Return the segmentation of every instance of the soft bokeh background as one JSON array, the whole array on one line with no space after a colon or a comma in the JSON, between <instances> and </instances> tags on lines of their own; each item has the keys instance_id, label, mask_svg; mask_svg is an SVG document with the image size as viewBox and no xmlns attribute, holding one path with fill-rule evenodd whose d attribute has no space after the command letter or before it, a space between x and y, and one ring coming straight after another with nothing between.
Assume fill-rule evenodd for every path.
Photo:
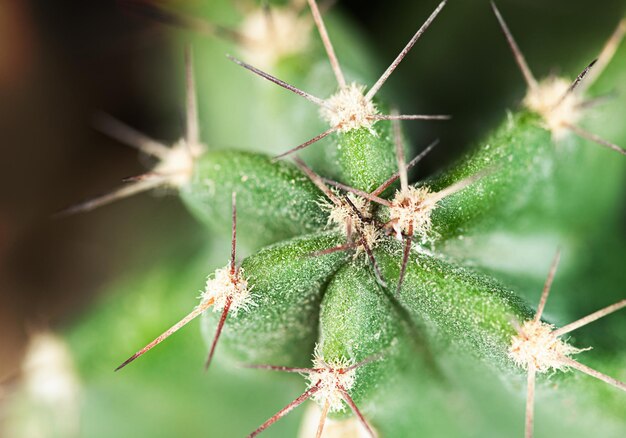
<instances>
[{"instance_id":1,"label":"soft bokeh background","mask_svg":"<svg viewBox=\"0 0 626 438\"><path fill-rule=\"evenodd\" d=\"M135 152L91 129L91 117L101 109L156 138L174 142L182 131L184 117L182 95L182 45L185 33L143 17L122 1L5 1L0 3L0 124L2 143L0 209L0 374L5 396L19 379L21 363L29 336L47 328L63 332L79 322L82 328L71 335L72 343L93 344L83 361L93 361L93 369L112 369L142 337L128 329L133 323L126 314L115 328L97 320L83 321L89 310L102 301L116 314L115 299L104 296L135 273L155 276L154 285L189 296L202 286L202 277L225 259L223 238L207 235L182 207L176 197L143 195L84 215L55 219L51 216L61 208L114 187L121 178L141 173L145 169ZM454 119L445 124L405 124L415 145L423 145L438 136L442 143L425 161L419 172L426 176L450 162L500 120L506 108L515 108L526 89L486 0L451 0L446 9L385 86L384 93L405 108L418 108L426 112L454 114ZM591 4L585 1L500 0L499 5L538 77L554 71L575 75L585 66L572 62L582 57L591 60L626 9L623 0L606 0ZM153 415L184 399L189 408L186 414L172 414L169 431L156 422L153 430L134 429L132 417L117 436L174 436L179 428L189 427L187 436L199 436L227 417L219 407L200 409L202 398L194 399L196 379L181 383L167 371L199 372L205 350L196 326L170 342L189 353L182 365L179 358L157 350L151 359L158 364L145 375L132 370L119 378L114 392L106 382L83 420L87 436L105 435L107 418L97 415L115 405L112 394L137 393L158 385L162 390L144 406L132 406L133 416ZM382 67L390 61L438 1L365 2L348 0L334 3L331 12L345 15L360 28L363 36ZM237 393L259 424L268 413L266 401L245 398L250 384L270 395L276 388L255 374L239 380ZM165 320L173 320L184 313L190 302L166 295L158 308L171 313ZM167 289L157 278L166 265L188 277ZM210 10L212 0L171 0L169 6ZM212 19L233 23L233 14L218 1ZM284 390L291 393L271 395L276 407L298 392L296 383ZM235 391L214 380L203 383L205 392ZM98 346L115 346L117 336L124 351L103 351ZM223 68L238 69L223 57L213 61ZM132 388L120 381L127 375L136 376ZM293 430L294 418L276 432ZM190 269L201 253L202 266ZM202 132L206 141L211 143L211 132ZM219 148L246 145L216 144ZM132 281L124 286L131 293ZM9 421L6 411L0 421ZM125 406L116 406L121 415ZM211 71L197 73L210 76Z\"/></svg>"}]
</instances>

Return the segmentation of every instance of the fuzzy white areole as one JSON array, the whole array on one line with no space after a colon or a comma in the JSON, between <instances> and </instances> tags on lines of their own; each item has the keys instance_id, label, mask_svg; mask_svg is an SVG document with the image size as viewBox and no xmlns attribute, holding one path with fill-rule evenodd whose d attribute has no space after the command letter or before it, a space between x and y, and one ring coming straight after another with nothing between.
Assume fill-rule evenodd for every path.
<instances>
[{"instance_id":1,"label":"fuzzy white areole","mask_svg":"<svg viewBox=\"0 0 626 438\"><path fill-rule=\"evenodd\" d=\"M126 185L104 195L85 201L60 212L59 215L65 215L86 212L130 196L157 188L162 188L178 190L188 184L192 179L196 159L205 152L206 146L200 141L198 115L191 48L187 48L185 52L186 92L186 135L170 147L139 132L107 114L99 114L95 121L95 127L115 139L138 150L142 153L157 160L152 170L138 176L125 179Z\"/></svg>"},{"instance_id":2,"label":"fuzzy white areole","mask_svg":"<svg viewBox=\"0 0 626 438\"><path fill-rule=\"evenodd\" d=\"M225 268L217 269L214 274L208 277L205 289L200 296L200 303L186 316L118 366L115 371L120 370L155 347L180 329L212 307L215 312L221 312L216 331L205 365L205 371L209 367L215 352L218 341L229 313L234 316L241 310L248 311L257 305L251 292L253 287L243 273L243 269L237 266L236 261L236 193L232 193L232 222L231 255L230 262Z\"/></svg>"},{"instance_id":3,"label":"fuzzy white areole","mask_svg":"<svg viewBox=\"0 0 626 438\"><path fill-rule=\"evenodd\" d=\"M209 276L207 279L205 288L200 297L201 302L200 306L204 306L208 302L212 302L212 308L214 312L221 312L228 306L230 306L230 313L235 317L239 310L249 311L251 307L255 307L255 302L251 293L252 287L245 276L243 268L237 268L233 269L230 265L216 270L213 275Z\"/></svg>"},{"instance_id":4,"label":"fuzzy white areole","mask_svg":"<svg viewBox=\"0 0 626 438\"><path fill-rule=\"evenodd\" d=\"M227 55L230 60L263 78L292 92L306 99L320 107L320 116L329 123L330 128L305 142L287 151L276 156L275 159L279 159L305 148L333 133L337 132L344 133L363 128L370 130L377 121L384 120L446 120L451 117L444 115L392 115L380 114L373 101L374 97L417 41L431 24L446 4L447 0L442 1L413 36L400 53L379 78L366 92L366 87L360 84L347 82L340 65L317 4L315 0L308 0L314 22L318 30L338 85L338 90L327 99L322 99L285 82L254 66L231 56Z\"/></svg>"},{"instance_id":5,"label":"fuzzy white areole","mask_svg":"<svg viewBox=\"0 0 626 438\"><path fill-rule=\"evenodd\" d=\"M374 103L366 98L364 93L365 87L353 82L340 89L340 90L325 101L326 104L320 108L320 114L323 119L328 122L330 126L337 126L339 132L347 132L361 128L366 128L375 134L372 127L375 122L374 116L378 115L378 111Z\"/></svg>"},{"instance_id":6,"label":"fuzzy white areole","mask_svg":"<svg viewBox=\"0 0 626 438\"><path fill-rule=\"evenodd\" d=\"M531 368L535 368L536 372L543 373L550 371L560 371L566 368L563 358L572 356L586 350L574 347L555 335L555 326L541 321L530 320L524 322L516 335L512 337L509 352L509 357L514 361L516 365L527 371Z\"/></svg>"},{"instance_id":7,"label":"fuzzy white areole","mask_svg":"<svg viewBox=\"0 0 626 438\"><path fill-rule=\"evenodd\" d=\"M261 369L301 374L307 379L308 383L306 391L274 415L250 434L247 438L252 438L256 436L310 398L322 408L316 433L316 438L321 437L329 413L334 412L344 411L347 405L351 410L370 437L375 438L376 434L356 405L349 393L356 382L356 371L366 365L382 358L381 354L373 355L359 362L349 358L341 357L326 361L322 352L320 344L316 344L313 355L313 368L297 368L269 365L247 365L248 368Z\"/></svg>"},{"instance_id":8,"label":"fuzzy white areole","mask_svg":"<svg viewBox=\"0 0 626 438\"><path fill-rule=\"evenodd\" d=\"M517 332L511 339L508 354L512 361L519 367L527 371L527 386L525 432L525 438L532 438L533 434L536 374L557 371L566 371L572 368L609 384L626 392L626 383L599 372L571 358L571 356L591 349L574 347L564 340L562 336L621 309L626 307L626 298L560 328L540 320L541 319L560 259L560 251L557 251L544 286L536 314L533 319L527 320L520 325L515 323Z\"/></svg>"},{"instance_id":9,"label":"fuzzy white areole","mask_svg":"<svg viewBox=\"0 0 626 438\"><path fill-rule=\"evenodd\" d=\"M579 122L583 116L582 105L584 100L580 93L568 92L571 84L567 79L554 76L550 76L540 82L535 86L529 88L523 100L523 105L532 111L540 115L543 121L544 127L551 132L554 140L559 141L566 137L570 132L567 126Z\"/></svg>"},{"instance_id":10,"label":"fuzzy white areole","mask_svg":"<svg viewBox=\"0 0 626 438\"><path fill-rule=\"evenodd\" d=\"M313 363L313 370L305 375L309 383L307 390L317 385L318 391L310 397L321 406L328 405L328 413L344 411L346 408L344 393L350 392L355 383L356 375L355 361L342 357L327 364L324 359L318 344L314 352Z\"/></svg>"},{"instance_id":11,"label":"fuzzy white areole","mask_svg":"<svg viewBox=\"0 0 626 438\"><path fill-rule=\"evenodd\" d=\"M281 60L303 52L309 47L311 38L311 30L313 23L309 17L300 16L305 3L300 1L292 1L283 6L273 6L267 5L261 8L255 8L244 14L243 20L238 29L240 34L244 36L240 43L240 49L243 56L253 64L265 69L272 69Z\"/></svg>"},{"instance_id":12,"label":"fuzzy white areole","mask_svg":"<svg viewBox=\"0 0 626 438\"><path fill-rule=\"evenodd\" d=\"M626 156L626 149L608 141L580 127L579 123L583 118L585 108L594 101L586 98L584 94L610 63L626 33L626 19L621 20L615 30L602 49L597 59L593 61L572 81L562 77L550 76L540 81L535 78L525 58L496 5L492 0L491 6L527 85L528 89L523 101L523 106L541 117L544 128L550 131L554 140L559 141L573 134Z\"/></svg>"},{"instance_id":13,"label":"fuzzy white areole","mask_svg":"<svg viewBox=\"0 0 626 438\"><path fill-rule=\"evenodd\" d=\"M354 235L364 238L364 243L356 246L355 258L365 250L364 246L371 248L376 247L382 237L382 233L380 229L376 224L372 215L370 203L365 199L349 192L343 200L337 192L335 199L340 200L337 204L330 202L326 199L322 199L319 203L320 207L328 211L328 226L339 230L346 238L349 243L352 240Z\"/></svg>"},{"instance_id":14,"label":"fuzzy white areole","mask_svg":"<svg viewBox=\"0 0 626 438\"><path fill-rule=\"evenodd\" d=\"M326 185L327 182L342 187L341 184L322 178L311 169L300 159L296 158L295 163L305 174L326 196L317 203L322 209L328 211L328 225L334 227L346 237L346 242L335 247L315 252L312 256L320 256L342 251L355 250L354 259L364 252L370 260L377 282L385 288L386 284L372 250L378 243L382 236L381 227L372 216L370 203L363 198L353 194L341 196Z\"/></svg>"}]
</instances>

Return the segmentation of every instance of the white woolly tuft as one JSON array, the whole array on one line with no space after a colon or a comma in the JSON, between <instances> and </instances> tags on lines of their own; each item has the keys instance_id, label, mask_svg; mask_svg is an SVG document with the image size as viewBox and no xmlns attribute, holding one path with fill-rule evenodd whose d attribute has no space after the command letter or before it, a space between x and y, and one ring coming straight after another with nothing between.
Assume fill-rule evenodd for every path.
<instances>
[{"instance_id":1,"label":"white woolly tuft","mask_svg":"<svg viewBox=\"0 0 626 438\"><path fill-rule=\"evenodd\" d=\"M38 402L53 405L59 408L63 405L73 405L79 402L80 384L74 366L71 353L65 342L58 336L48 332L42 332L34 336L30 341L22 366L24 383L27 390Z\"/></svg>"},{"instance_id":2,"label":"white woolly tuft","mask_svg":"<svg viewBox=\"0 0 626 438\"><path fill-rule=\"evenodd\" d=\"M529 88L523 102L526 107L540 115L543 119L547 129L551 131L555 140L562 139L568 131L567 125L575 124L582 117L582 112L579 105L584 101L578 92L570 92L564 99L563 97L570 87L570 83L565 79L551 76L538 83L537 87Z\"/></svg>"},{"instance_id":3,"label":"white woolly tuft","mask_svg":"<svg viewBox=\"0 0 626 438\"><path fill-rule=\"evenodd\" d=\"M341 205L337 205L331 202L325 197L318 202L319 207L329 212L327 227L335 227L341 231L344 235L347 235L348 227L348 222L352 222L353 231L360 224L361 220L351 207L346 202L342 202ZM368 213L366 207L366 201L362 198L351 193L347 195L353 204L361 213L364 217L368 217ZM341 199L339 195L335 192L338 199Z\"/></svg>"},{"instance_id":4,"label":"white woolly tuft","mask_svg":"<svg viewBox=\"0 0 626 438\"><path fill-rule=\"evenodd\" d=\"M347 196L360 213L360 218L351 206L344 201L339 206L330 202L325 198L319 201L318 205L329 212L328 222L328 226L337 228L343 234L347 237L348 231L348 223L352 224L352 232L357 236L363 237L370 248L375 248L381 237L381 232L375 224L368 222L364 222L361 218L368 219L372 219L370 208L370 203L364 198L349 192ZM357 249L355 257L364 252L361 244Z\"/></svg>"},{"instance_id":5,"label":"white woolly tuft","mask_svg":"<svg viewBox=\"0 0 626 438\"><path fill-rule=\"evenodd\" d=\"M309 17L300 17L295 7L272 7L271 11L265 11L259 8L246 16L240 28L240 33L246 37L242 45L242 51L244 56L251 64L256 65L263 69L272 69L281 59L304 51L310 43L311 36L312 22Z\"/></svg>"},{"instance_id":6,"label":"white woolly tuft","mask_svg":"<svg viewBox=\"0 0 626 438\"><path fill-rule=\"evenodd\" d=\"M231 298L231 304L230 311L232 315L236 315L239 309L249 310L250 307L255 305L252 294L250 292L252 288L248 286L248 281L243 275L243 269L238 269L234 276L231 274L229 265L227 267L216 270L214 274L207 279L205 290L199 298L204 302L214 299L213 312L221 312L224 308L229 297Z\"/></svg>"},{"instance_id":7,"label":"white woolly tuft","mask_svg":"<svg viewBox=\"0 0 626 438\"><path fill-rule=\"evenodd\" d=\"M436 201L432 198L433 193L426 187L415 187L409 186L407 190L403 191L397 191L392 203L390 210L390 221L393 225L394 230L401 241L403 233L408 235L411 229L414 235L424 241L428 239L431 229L431 214L436 205Z\"/></svg>"},{"instance_id":8,"label":"white woolly tuft","mask_svg":"<svg viewBox=\"0 0 626 438\"><path fill-rule=\"evenodd\" d=\"M561 370L567 368L567 366L562 359L586 350L576 348L565 342L553 333L555 328L553 325L539 321L529 320L524 323L520 329L517 335L513 336L509 350L509 355L517 365L526 370L533 364L537 372L542 373L552 370Z\"/></svg>"},{"instance_id":9,"label":"white woolly tuft","mask_svg":"<svg viewBox=\"0 0 626 438\"><path fill-rule=\"evenodd\" d=\"M351 84L343 88L326 100L327 106L323 106L320 111L322 118L327 121L332 126L338 126L340 132L345 132L364 127L370 129L375 121L370 118L378 113L377 108L371 100L365 98L364 93L364 87L355 83Z\"/></svg>"},{"instance_id":10,"label":"white woolly tuft","mask_svg":"<svg viewBox=\"0 0 626 438\"><path fill-rule=\"evenodd\" d=\"M311 398L321 405L328 403L330 412L343 411L345 407L342 391L349 392L355 382L356 369L345 371L348 367L354 365L354 361L343 357L330 363L325 362L319 348L318 344L315 349L313 363L316 371L312 372L307 375L309 382L308 388L316 386L320 389Z\"/></svg>"},{"instance_id":11,"label":"white woolly tuft","mask_svg":"<svg viewBox=\"0 0 626 438\"><path fill-rule=\"evenodd\" d=\"M19 397L26 397L23 401L29 406L37 408L24 411L16 425L24 432L25 436L42 437L51 435L53 430L56 436L79 437L80 433L82 392L80 379L76 371L72 354L66 342L57 335L50 332L41 332L34 335L30 340L22 365L22 373L21 380L24 391Z\"/></svg>"},{"instance_id":12,"label":"white woolly tuft","mask_svg":"<svg viewBox=\"0 0 626 438\"><path fill-rule=\"evenodd\" d=\"M154 168L152 172L158 175L162 175L167 178L166 184L177 189L187 184L191 179L194 167L194 158L198 156L203 152L204 146L200 144L188 144L185 139L180 139L173 147L169 149L166 156L162 158Z\"/></svg>"}]
</instances>

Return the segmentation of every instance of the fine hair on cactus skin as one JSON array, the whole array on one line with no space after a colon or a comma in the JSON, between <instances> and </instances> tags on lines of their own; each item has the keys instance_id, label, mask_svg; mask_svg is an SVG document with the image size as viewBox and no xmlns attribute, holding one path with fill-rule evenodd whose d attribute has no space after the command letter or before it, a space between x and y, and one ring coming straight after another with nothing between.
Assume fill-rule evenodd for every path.
<instances>
[{"instance_id":1,"label":"fine hair on cactus skin","mask_svg":"<svg viewBox=\"0 0 626 438\"><path fill-rule=\"evenodd\" d=\"M376 94L417 41L430 25L446 4L447 0L442 1L416 33L392 63L367 93L363 94L365 87L355 83L347 84L315 0L308 0L314 19L329 59L339 87L339 91L327 99L321 99L295 87L247 63L228 55L229 59L256 74L280 86L301 96L319 106L322 118L330 124L330 128L307 141L275 157L277 159L284 157L305 148L335 132L346 132L363 127L369 128L379 120L393 120L397 119L416 120L446 120L450 117L446 115L390 115L380 114L372 100Z\"/></svg>"},{"instance_id":2,"label":"fine hair on cactus skin","mask_svg":"<svg viewBox=\"0 0 626 438\"><path fill-rule=\"evenodd\" d=\"M516 364L528 372L525 430L525 437L531 438L533 434L535 382L537 373L545 373L552 370L561 370L573 368L616 387L626 392L626 384L586 366L569 357L591 348L580 349L572 346L560 338L562 336L623 308L626 307L626 298L590 314L576 321L559 328L541 321L542 316L556 271L560 257L560 251L555 256L541 295L540 301L534 318L525 322L517 328L518 333L512 337L509 351L509 355Z\"/></svg>"},{"instance_id":3,"label":"fine hair on cactus skin","mask_svg":"<svg viewBox=\"0 0 626 438\"><path fill-rule=\"evenodd\" d=\"M123 143L137 149L141 152L158 160L156 164L152 170L139 176L126 179L127 185L107 194L94 198L71 207L60 213L64 215L89 211L110 203L139 193L160 187L179 189L191 180L195 160L206 150L206 146L201 143L199 132L199 127L192 54L191 48L187 47L185 53L186 89L186 135L171 147L170 147L139 132L110 116L106 114L100 114L96 117L95 124L96 128Z\"/></svg>"},{"instance_id":4,"label":"fine hair on cactus skin","mask_svg":"<svg viewBox=\"0 0 626 438\"><path fill-rule=\"evenodd\" d=\"M375 438L377 436L356 405L349 393L355 382L356 369L382 358L381 354L374 355L358 363L344 358L339 359L329 363L325 361L318 344L315 346L313 358L313 368L298 368L268 365L248 365L249 368L254 368L303 374L309 382L307 389L304 393L286 406L250 434L249 438L255 437L292 410L310 398L319 404L323 408L317 430L316 437L321 438L326 418L329 413L345 410L345 404L349 407L371 437Z\"/></svg>"},{"instance_id":5,"label":"fine hair on cactus skin","mask_svg":"<svg viewBox=\"0 0 626 438\"><path fill-rule=\"evenodd\" d=\"M597 59L593 61L571 82L564 78L551 76L541 81L537 81L527 63L525 58L496 5L492 0L491 6L527 84L528 90L523 102L526 107L541 116L547 129L551 132L555 140L560 140L569 132L608 148L626 156L626 149L608 141L580 127L577 123L582 117L584 109L594 102L584 99L583 92L590 87L610 62L626 32L626 20L622 19L602 50Z\"/></svg>"},{"instance_id":6,"label":"fine hair on cactus skin","mask_svg":"<svg viewBox=\"0 0 626 438\"><path fill-rule=\"evenodd\" d=\"M209 367L222 330L229 312L234 315L241 309L247 311L250 307L255 305L251 293L252 286L245 277L242 269L236 265L236 193L232 194L232 223L231 256L230 261L227 267L216 270L213 277L208 277L205 289L200 296L201 302L194 310L177 323L117 367L116 371L121 369L159 344L188 323L206 311L209 307L213 306L213 310L221 314L216 331L205 365L205 371Z\"/></svg>"}]
</instances>

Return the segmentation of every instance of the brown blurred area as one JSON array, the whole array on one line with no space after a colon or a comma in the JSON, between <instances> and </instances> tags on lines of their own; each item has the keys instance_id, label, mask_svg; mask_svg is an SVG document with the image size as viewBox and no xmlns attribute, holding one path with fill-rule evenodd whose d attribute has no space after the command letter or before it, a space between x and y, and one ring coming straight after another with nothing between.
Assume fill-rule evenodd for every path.
<instances>
[{"instance_id":1,"label":"brown blurred area","mask_svg":"<svg viewBox=\"0 0 626 438\"><path fill-rule=\"evenodd\" d=\"M170 121L182 120L182 107L177 97L165 87L171 72L181 65L172 65L169 48L161 28L153 23L128 14L114 1L85 2L8 0L0 3L0 170L0 380L15 374L29 333L36 329L60 327L91 302L102 286L121 272L150 263L150 254L159 254L180 243L167 238L172 223L192 229L195 225L171 196L159 200L146 194L87 214L53 219L54 213L76 202L110 190L125 177L138 174L145 170L137 158L137 153L95 131L90 121L96 111L103 110L157 138L174 140L182 127ZM184 232L176 238L184 239Z\"/></svg>"}]
</instances>

